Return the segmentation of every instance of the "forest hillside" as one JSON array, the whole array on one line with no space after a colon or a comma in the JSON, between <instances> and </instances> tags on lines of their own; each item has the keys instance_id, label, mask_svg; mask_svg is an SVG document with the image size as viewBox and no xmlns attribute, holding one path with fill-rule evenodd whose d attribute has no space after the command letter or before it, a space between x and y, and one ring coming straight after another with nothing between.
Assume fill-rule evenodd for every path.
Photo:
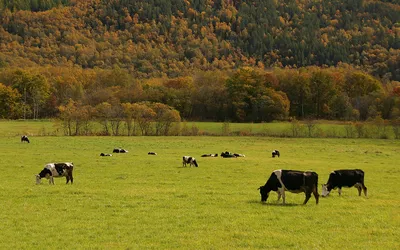
<instances>
[{"instance_id":1,"label":"forest hillside","mask_svg":"<svg viewBox=\"0 0 400 250\"><path fill-rule=\"evenodd\" d=\"M394 119L399 112L400 78L400 1L350 0L346 1L286 0L257 0L251 1L231 0L0 0L0 93L3 97L0 114L4 118L35 118L56 116L68 105L95 107L103 102L113 106L125 103L147 102L164 104L177 111L183 119L247 121L261 122L292 117L305 118L309 117L329 119L366 119L377 116L387 119Z\"/></svg>"}]
</instances>

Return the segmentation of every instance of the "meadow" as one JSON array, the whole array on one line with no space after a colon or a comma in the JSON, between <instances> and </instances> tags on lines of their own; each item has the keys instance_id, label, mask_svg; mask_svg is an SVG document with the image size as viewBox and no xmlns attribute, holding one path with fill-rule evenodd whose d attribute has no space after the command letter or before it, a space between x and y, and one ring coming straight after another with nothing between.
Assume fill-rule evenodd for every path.
<instances>
[{"instance_id":1,"label":"meadow","mask_svg":"<svg viewBox=\"0 0 400 250\"><path fill-rule=\"evenodd\" d=\"M287 122L283 121L266 123L252 123L208 122L190 122L184 121L179 123L173 124L169 135L198 136L256 136L279 137L292 137L299 138L303 137L314 138L353 138L400 139L400 126L393 127L386 121L351 122L320 120L312 121L312 129L306 121ZM0 120L0 136L14 136L18 135L39 136L61 136L66 135L61 121L56 119L50 120ZM86 135L106 135L98 122L92 121L89 126L91 130ZM126 123L122 122L120 127L118 136L128 136ZM136 126L135 136L141 135L140 129ZM154 135L154 123L153 128L149 135Z\"/></svg>"},{"instance_id":2,"label":"meadow","mask_svg":"<svg viewBox=\"0 0 400 250\"><path fill-rule=\"evenodd\" d=\"M2 206L0 213L1 226L0 249L399 249L400 207L400 192L398 188L400 181L400 144L399 140L290 138L202 136L190 137L94 137L32 136L30 144L20 142L20 136L0 136L0 198ZM261 203L258 187L263 186L273 170L280 169L314 170L319 174L319 185L326 182L331 170L349 168L361 168L366 172L365 183L368 189L368 197L359 197L355 188L344 189L341 198L335 190L326 198L320 198L320 204L316 205L313 196L306 205L302 205L304 194L287 194L285 207L276 201L277 195L273 192L266 203ZM40 172L45 163L71 161L75 164L73 185L65 185L65 179L55 179L55 185L51 185L44 179L40 185L36 185L34 175ZM228 159L199 157L205 153L219 153L229 151L246 154L245 158ZM182 167L181 158L184 154L197 157L199 168ZM121 147L130 151L126 154L114 154L110 157L99 157L100 152L111 153L114 147ZM272 158L270 152L274 149L280 149L281 158ZM150 151L158 152L157 156L146 155Z\"/></svg>"}]
</instances>

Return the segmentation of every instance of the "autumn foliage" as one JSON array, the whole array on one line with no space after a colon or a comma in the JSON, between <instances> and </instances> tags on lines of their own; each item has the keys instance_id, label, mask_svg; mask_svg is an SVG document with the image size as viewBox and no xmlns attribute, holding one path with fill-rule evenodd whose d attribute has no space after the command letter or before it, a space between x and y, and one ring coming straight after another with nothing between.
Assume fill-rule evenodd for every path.
<instances>
[{"instance_id":1,"label":"autumn foliage","mask_svg":"<svg viewBox=\"0 0 400 250\"><path fill-rule=\"evenodd\" d=\"M166 0L112 0L57 0L49 1L16 0L0 2L0 116L6 119L33 119L58 117L62 119L67 134L86 134L90 129L90 120L99 121L105 135L119 135L122 124L128 127L128 134L170 134L172 121L182 120L252 122L266 122L274 120L307 119L311 118L344 120L395 119L400 116L400 25L400 4L396 1L368 1L362 0L340 1L277 1L273 0L237 1L214 0L206 1Z\"/></svg>"}]
</instances>

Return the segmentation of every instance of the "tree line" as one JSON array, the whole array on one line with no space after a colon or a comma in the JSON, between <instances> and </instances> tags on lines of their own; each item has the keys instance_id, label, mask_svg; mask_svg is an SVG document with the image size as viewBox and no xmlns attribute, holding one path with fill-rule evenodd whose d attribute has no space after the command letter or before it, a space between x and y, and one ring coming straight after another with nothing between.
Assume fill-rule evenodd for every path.
<instances>
[{"instance_id":1,"label":"tree line","mask_svg":"<svg viewBox=\"0 0 400 250\"><path fill-rule=\"evenodd\" d=\"M127 119L128 112L131 119L138 120L139 114L149 115L148 121L155 121L161 116L158 112L162 109L174 121L182 120L248 122L269 122L274 120L307 119L321 119L355 121L362 121L379 117L386 120L400 118L400 84L396 82L384 83L372 76L345 64L340 67L321 68L317 67L308 67L297 69L286 69L276 68L268 70L258 67L242 67L236 70L216 71L199 71L190 76L169 78L136 79L128 71L117 67L111 70L61 67L22 68L7 68L0 70L0 117L4 119L34 119L60 117L64 119L68 116L88 116L82 120L98 119L113 120ZM109 129L107 133L112 134L118 129L118 123ZM128 109L129 105L133 105L133 110ZM137 115L133 119L132 114Z\"/></svg>"}]
</instances>

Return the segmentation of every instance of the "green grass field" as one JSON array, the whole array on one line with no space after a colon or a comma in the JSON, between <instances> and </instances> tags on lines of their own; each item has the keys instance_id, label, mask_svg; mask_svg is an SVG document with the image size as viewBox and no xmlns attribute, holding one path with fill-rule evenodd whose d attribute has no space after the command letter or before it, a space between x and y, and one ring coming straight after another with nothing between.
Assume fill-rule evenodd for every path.
<instances>
[{"instance_id":1,"label":"green grass field","mask_svg":"<svg viewBox=\"0 0 400 250\"><path fill-rule=\"evenodd\" d=\"M392 127L387 125L379 127L370 122L363 122L362 136L358 134L354 125L350 127L351 132L349 132L349 125L344 122L335 121L315 120L315 126L310 134L306 123L300 121L297 125L298 129L297 135L294 135L294 125L290 122L252 123L232 123L210 122L182 122L170 129L175 132L171 135L190 135L194 136L198 135L217 136L258 136L281 137L297 137L326 138L365 138L392 139L396 138L395 134ZM56 120L17 120L0 120L0 136L15 136L24 134L30 136L64 136L64 130L60 121ZM105 135L100 124L96 122L91 122L91 135ZM120 136L128 135L127 128L123 122L119 130ZM137 135L140 135L140 131L136 131Z\"/></svg>"},{"instance_id":2,"label":"green grass field","mask_svg":"<svg viewBox=\"0 0 400 250\"><path fill-rule=\"evenodd\" d=\"M2 136L0 140L0 192L2 208L0 212L1 227L0 240L0 249L399 249L400 227L400 192L398 186L400 182L400 142L395 140L347 139L305 139L240 137L30 137L31 144L21 143L19 136ZM319 184L325 183L331 170L358 167L365 171L369 197L359 197L355 188L343 189L342 197L338 197L337 191L333 191L329 197L320 199L320 204L316 206L314 197L303 207L304 194L287 194L285 207L276 202L277 195L272 192L266 204L261 203L258 187L264 185L273 170L280 169L315 170L319 175ZM73 185L65 185L65 179L55 179L55 185L49 185L47 180L43 180L41 185L36 185L34 175L40 172L45 163L71 161L75 164ZM245 158L228 159L199 157L204 153L219 153L229 151L246 154ZM183 168L181 161L183 154L197 157L199 168ZM122 147L130 151L126 154L115 154L111 157L99 157L100 152L110 153L114 147ZM280 149L281 158L271 158L270 153L274 149ZM158 156L148 156L147 151L156 151Z\"/></svg>"}]
</instances>

